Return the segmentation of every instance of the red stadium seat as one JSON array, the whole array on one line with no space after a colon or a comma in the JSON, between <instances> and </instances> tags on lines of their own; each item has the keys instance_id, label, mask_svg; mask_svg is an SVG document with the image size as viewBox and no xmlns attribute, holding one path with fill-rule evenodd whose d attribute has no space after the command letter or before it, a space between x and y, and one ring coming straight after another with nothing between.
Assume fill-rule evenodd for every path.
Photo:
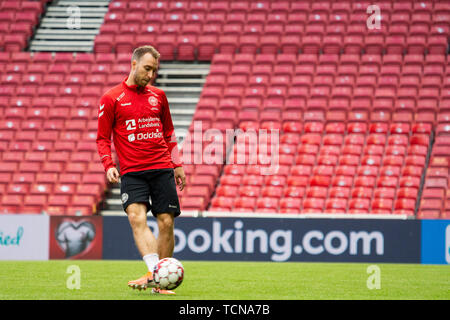
<instances>
[{"instance_id":1,"label":"red stadium seat","mask_svg":"<svg viewBox=\"0 0 450 320\"><path fill-rule=\"evenodd\" d=\"M393 200L388 198L374 198L372 202L372 208L371 212L374 213L382 213L389 214L393 212Z\"/></svg>"},{"instance_id":2,"label":"red stadium seat","mask_svg":"<svg viewBox=\"0 0 450 320\"><path fill-rule=\"evenodd\" d=\"M325 201L325 199L319 198L306 198L303 202L303 212L318 213L319 213L323 212Z\"/></svg>"},{"instance_id":3,"label":"red stadium seat","mask_svg":"<svg viewBox=\"0 0 450 320\"><path fill-rule=\"evenodd\" d=\"M186 61L194 61L196 57L195 56L195 49L197 45L197 40L195 35L188 35L184 34L186 35L180 35L178 39L177 55L177 59L179 60Z\"/></svg>"},{"instance_id":4,"label":"red stadium seat","mask_svg":"<svg viewBox=\"0 0 450 320\"><path fill-rule=\"evenodd\" d=\"M285 212L296 213L300 213L301 201L301 199L297 198L281 198L280 201L279 206L280 204L280 211ZM282 211L284 210L289 210L287 211Z\"/></svg>"},{"instance_id":5,"label":"red stadium seat","mask_svg":"<svg viewBox=\"0 0 450 320\"><path fill-rule=\"evenodd\" d=\"M182 200L181 201L181 208L184 210L204 210L206 205L205 200L203 197L199 196L183 196Z\"/></svg>"},{"instance_id":6,"label":"red stadium seat","mask_svg":"<svg viewBox=\"0 0 450 320\"><path fill-rule=\"evenodd\" d=\"M238 191L238 195L244 197L252 197L257 198L260 194L261 187L260 186L244 185L240 187Z\"/></svg>"},{"instance_id":7,"label":"red stadium seat","mask_svg":"<svg viewBox=\"0 0 450 320\"><path fill-rule=\"evenodd\" d=\"M278 186L271 185L267 186L264 186L261 190L261 196L266 197L281 198L283 194L283 190L284 186Z\"/></svg>"},{"instance_id":8,"label":"red stadium seat","mask_svg":"<svg viewBox=\"0 0 450 320\"><path fill-rule=\"evenodd\" d=\"M211 202L211 209L209 210L214 210L219 208L221 209L225 209L229 211L231 211L234 197L216 196L218 197L214 197Z\"/></svg>"},{"instance_id":9,"label":"red stadium seat","mask_svg":"<svg viewBox=\"0 0 450 320\"><path fill-rule=\"evenodd\" d=\"M233 210L236 209L242 211L254 211L256 203L256 198L250 197L236 197L234 201L234 206Z\"/></svg>"},{"instance_id":10,"label":"red stadium seat","mask_svg":"<svg viewBox=\"0 0 450 320\"><path fill-rule=\"evenodd\" d=\"M369 202L371 202L367 199L351 199L349 202L349 213L368 213L369 211Z\"/></svg>"},{"instance_id":11,"label":"red stadium seat","mask_svg":"<svg viewBox=\"0 0 450 320\"><path fill-rule=\"evenodd\" d=\"M256 202L256 210L261 209L266 209L267 212L271 212L269 211L276 212L278 209L278 199L273 197L260 197L262 198L258 198Z\"/></svg>"}]
</instances>

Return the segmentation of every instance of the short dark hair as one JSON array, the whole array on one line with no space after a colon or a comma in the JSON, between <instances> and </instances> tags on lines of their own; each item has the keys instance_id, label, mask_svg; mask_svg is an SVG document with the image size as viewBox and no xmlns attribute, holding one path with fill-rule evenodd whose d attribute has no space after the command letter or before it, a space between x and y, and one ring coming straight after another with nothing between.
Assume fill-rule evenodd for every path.
<instances>
[{"instance_id":1,"label":"short dark hair","mask_svg":"<svg viewBox=\"0 0 450 320\"><path fill-rule=\"evenodd\" d=\"M139 61L141 57L148 53L150 53L157 61L160 57L160 53L152 46L148 45L144 46L143 46L136 48L133 52L132 57L132 61L134 60Z\"/></svg>"}]
</instances>

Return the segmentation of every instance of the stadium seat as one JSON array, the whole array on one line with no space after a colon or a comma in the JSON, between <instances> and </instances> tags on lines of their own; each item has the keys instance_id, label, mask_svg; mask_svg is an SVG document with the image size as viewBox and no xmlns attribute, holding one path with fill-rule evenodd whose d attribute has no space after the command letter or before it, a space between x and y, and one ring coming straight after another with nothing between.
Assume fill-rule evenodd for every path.
<instances>
[{"instance_id":1,"label":"stadium seat","mask_svg":"<svg viewBox=\"0 0 450 320\"><path fill-rule=\"evenodd\" d=\"M256 211L263 211L259 209L264 209L265 212L277 212L278 210L278 199L273 197L260 197L262 198L258 198L256 202Z\"/></svg>"},{"instance_id":2,"label":"stadium seat","mask_svg":"<svg viewBox=\"0 0 450 320\"><path fill-rule=\"evenodd\" d=\"M321 198L308 198L308 197L304 199L303 204L303 212L318 213L323 212L325 201L325 199Z\"/></svg>"},{"instance_id":3,"label":"stadium seat","mask_svg":"<svg viewBox=\"0 0 450 320\"><path fill-rule=\"evenodd\" d=\"M233 201L235 194L234 195L229 197L227 196L218 196L214 197L211 201L211 206L210 210L216 210L225 209L229 211L231 210L233 205Z\"/></svg>"},{"instance_id":4,"label":"stadium seat","mask_svg":"<svg viewBox=\"0 0 450 320\"><path fill-rule=\"evenodd\" d=\"M353 199L349 200L349 213L368 213L369 211L369 205L370 201L367 199Z\"/></svg>"},{"instance_id":5,"label":"stadium seat","mask_svg":"<svg viewBox=\"0 0 450 320\"><path fill-rule=\"evenodd\" d=\"M206 205L205 198L201 196L183 196L181 203L181 208L184 210L204 210Z\"/></svg>"},{"instance_id":6,"label":"stadium seat","mask_svg":"<svg viewBox=\"0 0 450 320\"><path fill-rule=\"evenodd\" d=\"M271 197L280 199L283 195L283 190L284 186L277 186L270 185L262 187L261 192L261 196L266 197Z\"/></svg>"},{"instance_id":7,"label":"stadium seat","mask_svg":"<svg viewBox=\"0 0 450 320\"><path fill-rule=\"evenodd\" d=\"M280 199L280 204L279 202L280 208L280 212L285 213L300 213L301 201L301 199L297 198L293 198L287 197L289 198L284 198Z\"/></svg>"},{"instance_id":8,"label":"stadium seat","mask_svg":"<svg viewBox=\"0 0 450 320\"><path fill-rule=\"evenodd\" d=\"M250 197L238 197L234 199L234 206L233 210L242 211L246 211L250 212L254 211L256 203L256 198Z\"/></svg>"}]
</instances>

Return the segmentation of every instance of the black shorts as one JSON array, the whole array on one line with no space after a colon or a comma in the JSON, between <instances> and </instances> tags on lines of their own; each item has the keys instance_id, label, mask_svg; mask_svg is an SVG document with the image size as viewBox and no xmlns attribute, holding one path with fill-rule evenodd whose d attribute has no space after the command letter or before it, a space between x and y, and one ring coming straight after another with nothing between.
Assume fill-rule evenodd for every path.
<instances>
[{"instance_id":1,"label":"black shorts","mask_svg":"<svg viewBox=\"0 0 450 320\"><path fill-rule=\"evenodd\" d=\"M169 168L170 169L155 169L136 172L131 172L124 174L121 178L121 198L124 211L126 212L126 208L133 203L144 203L147 207L147 212L151 210L153 215L155 216L160 213L173 213L175 217L180 215L180 206L174 176L174 170Z\"/></svg>"}]
</instances>

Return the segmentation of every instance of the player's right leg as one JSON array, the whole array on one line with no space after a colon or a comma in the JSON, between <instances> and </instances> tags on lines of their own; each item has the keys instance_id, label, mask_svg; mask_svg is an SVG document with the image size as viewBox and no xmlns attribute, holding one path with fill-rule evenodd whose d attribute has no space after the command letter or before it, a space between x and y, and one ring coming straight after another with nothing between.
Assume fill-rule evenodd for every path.
<instances>
[{"instance_id":1,"label":"player's right leg","mask_svg":"<svg viewBox=\"0 0 450 320\"><path fill-rule=\"evenodd\" d=\"M146 263L149 269L147 273L138 279L134 280L128 282L128 286L134 289L144 290L148 287L154 287L152 271L154 265L158 262L159 258L157 254L157 242L153 234L147 224L147 208L146 204L140 203L133 203L128 206L126 210L137 248ZM150 262L145 260L150 259ZM151 261L153 257L153 262Z\"/></svg>"},{"instance_id":2,"label":"player's right leg","mask_svg":"<svg viewBox=\"0 0 450 320\"><path fill-rule=\"evenodd\" d=\"M121 195L123 208L127 215L133 234L136 246L138 250L147 266L148 272L140 278L129 282L128 285L133 288L144 289L148 287L154 287L152 272L159 259L157 252L157 243L153 234L147 224L147 214L151 206L149 202L150 190L147 182L141 172L125 173L121 178Z\"/></svg>"}]
</instances>

